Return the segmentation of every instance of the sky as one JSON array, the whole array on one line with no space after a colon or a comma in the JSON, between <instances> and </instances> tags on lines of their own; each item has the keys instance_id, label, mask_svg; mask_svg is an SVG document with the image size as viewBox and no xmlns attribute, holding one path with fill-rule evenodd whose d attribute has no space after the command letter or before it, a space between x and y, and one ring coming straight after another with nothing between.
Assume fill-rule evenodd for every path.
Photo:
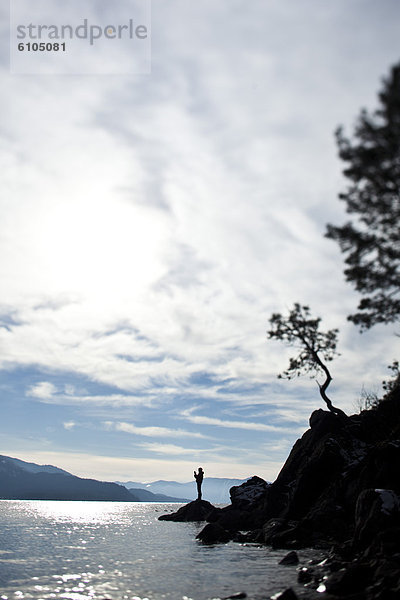
<instances>
[{"instance_id":1,"label":"sky","mask_svg":"<svg viewBox=\"0 0 400 600\"><path fill-rule=\"evenodd\" d=\"M277 374L285 368L292 351L265 335L272 312L287 312L295 301L309 305L324 329L339 327L339 356L331 365L333 381L329 390L333 403L352 414L363 389L379 393L388 366L399 355L395 326L378 326L363 334L345 318L354 311L360 298L343 277L343 260L336 243L323 237L327 223L342 224L347 217L337 195L347 187L333 134L340 123L350 135L360 108L375 109L382 78L399 59L400 4L395 0L218 0L151 0L151 71L146 74L21 75L10 73L7 3L1 4L0 217L0 453L38 463L56 465L80 476L110 481L191 480L194 467L203 466L206 476L243 478L256 475L273 481L294 443L307 428L311 411L324 407L313 379L277 380Z\"/></svg>"}]
</instances>

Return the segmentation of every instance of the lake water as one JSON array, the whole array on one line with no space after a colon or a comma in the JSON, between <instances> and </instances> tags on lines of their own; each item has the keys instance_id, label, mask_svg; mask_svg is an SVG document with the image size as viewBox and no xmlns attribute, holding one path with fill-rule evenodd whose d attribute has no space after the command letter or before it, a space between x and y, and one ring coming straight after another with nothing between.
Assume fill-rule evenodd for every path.
<instances>
[{"instance_id":1,"label":"lake water","mask_svg":"<svg viewBox=\"0 0 400 600\"><path fill-rule=\"evenodd\" d=\"M230 544L209 546L203 545L194 538L204 523L176 523L157 520L159 515L179 508L177 504L39 501L4 501L0 502L0 600L34 599L101 600L108 598L115 600L205 600L226 596L239 591L247 592L249 600L263 600L295 582L296 574L294 568L277 565L284 553L255 545Z\"/></svg>"}]
</instances>

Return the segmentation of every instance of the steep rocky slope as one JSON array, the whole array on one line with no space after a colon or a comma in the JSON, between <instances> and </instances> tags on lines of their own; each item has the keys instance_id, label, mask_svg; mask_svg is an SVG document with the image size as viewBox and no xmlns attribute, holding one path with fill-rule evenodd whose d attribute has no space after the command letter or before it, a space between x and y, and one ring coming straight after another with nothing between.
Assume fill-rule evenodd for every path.
<instances>
[{"instance_id":1,"label":"steep rocky slope","mask_svg":"<svg viewBox=\"0 0 400 600\"><path fill-rule=\"evenodd\" d=\"M310 418L310 427L296 443L275 482L268 484L255 476L244 485L231 489L231 505L222 509L216 509L207 516L209 523L198 536L204 543L230 540L248 540L266 543L276 547L294 549L309 547L325 549L328 558L321 567L309 568L299 574L309 586L328 592L330 597L350 597L354 600L374 599L387 600L400 598L400 388L396 389L373 409L344 418L322 410L315 411Z\"/></svg>"}]
</instances>

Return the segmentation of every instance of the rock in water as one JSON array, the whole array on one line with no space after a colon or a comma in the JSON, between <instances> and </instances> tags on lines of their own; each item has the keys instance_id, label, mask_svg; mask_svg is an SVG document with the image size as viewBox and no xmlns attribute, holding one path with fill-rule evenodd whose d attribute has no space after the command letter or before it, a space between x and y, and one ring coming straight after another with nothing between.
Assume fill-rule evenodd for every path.
<instances>
[{"instance_id":1,"label":"rock in water","mask_svg":"<svg viewBox=\"0 0 400 600\"><path fill-rule=\"evenodd\" d=\"M195 537L204 543L207 544L225 543L229 542L232 538L231 534L217 523L208 523L200 533Z\"/></svg>"},{"instance_id":2,"label":"rock in water","mask_svg":"<svg viewBox=\"0 0 400 600\"><path fill-rule=\"evenodd\" d=\"M162 515L157 520L162 520L180 522L205 521L207 517L215 508L212 504L207 501L203 500L198 500L191 502L180 508L177 512L168 514Z\"/></svg>"},{"instance_id":3,"label":"rock in water","mask_svg":"<svg viewBox=\"0 0 400 600\"><path fill-rule=\"evenodd\" d=\"M279 564L284 565L296 565L299 563L299 559L297 554L295 551L291 551L282 558L279 562Z\"/></svg>"},{"instance_id":4,"label":"rock in water","mask_svg":"<svg viewBox=\"0 0 400 600\"><path fill-rule=\"evenodd\" d=\"M286 589L286 590L271 597L271 600L298 600L298 597L292 589L293 588L291 588Z\"/></svg>"}]
</instances>

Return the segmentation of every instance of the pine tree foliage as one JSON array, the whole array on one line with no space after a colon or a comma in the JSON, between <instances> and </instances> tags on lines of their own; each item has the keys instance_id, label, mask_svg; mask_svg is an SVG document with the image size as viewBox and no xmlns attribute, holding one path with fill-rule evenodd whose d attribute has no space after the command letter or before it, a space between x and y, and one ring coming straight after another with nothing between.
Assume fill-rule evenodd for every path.
<instances>
[{"instance_id":1,"label":"pine tree foliage","mask_svg":"<svg viewBox=\"0 0 400 600\"><path fill-rule=\"evenodd\" d=\"M384 391L385 390L387 394L389 394L394 392L400 388L400 368L399 361L394 360L392 364L387 367L391 371L392 379L382 381Z\"/></svg>"},{"instance_id":2,"label":"pine tree foliage","mask_svg":"<svg viewBox=\"0 0 400 600\"><path fill-rule=\"evenodd\" d=\"M361 331L369 328L378 323L396 322L400 315L400 64L392 68L390 76L384 81L382 90L379 95L380 107L372 114L362 110L357 122L352 139L346 138L341 127L336 133L340 158L347 164L343 174L350 180L350 187L338 197L346 203L347 212L355 217L342 226L327 225L327 237L337 241L345 257L345 277L362 296L356 313L349 316L349 320L360 326Z\"/></svg>"}]
</instances>

